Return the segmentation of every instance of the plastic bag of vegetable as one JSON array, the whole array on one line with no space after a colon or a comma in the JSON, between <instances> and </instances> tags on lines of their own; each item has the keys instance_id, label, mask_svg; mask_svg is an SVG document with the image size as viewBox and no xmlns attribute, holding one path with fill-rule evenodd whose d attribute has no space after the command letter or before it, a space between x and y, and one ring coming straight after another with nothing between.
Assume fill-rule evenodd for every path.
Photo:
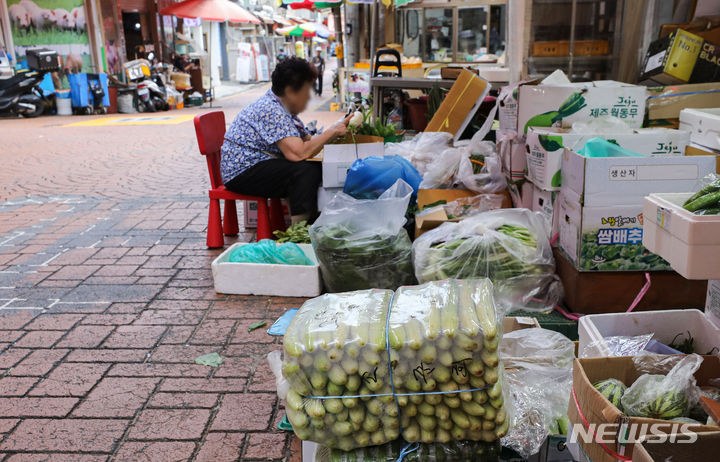
<instances>
[{"instance_id":1,"label":"plastic bag of vegetable","mask_svg":"<svg viewBox=\"0 0 720 462\"><path fill-rule=\"evenodd\" d=\"M505 382L508 412L510 416L510 429L507 436L502 439L503 446L513 449L523 457L528 458L539 451L548 435L566 434L568 424L567 411L572 385L572 376L575 346L573 342L561 334L550 330L534 328L517 330L504 335L500 348L500 355L505 368Z\"/></svg>"},{"instance_id":2,"label":"plastic bag of vegetable","mask_svg":"<svg viewBox=\"0 0 720 462\"><path fill-rule=\"evenodd\" d=\"M421 176L425 175L428 165L436 159L438 153L449 147L453 138L452 134L444 132L421 132L410 140L404 141L397 143L387 143L385 146L385 155L399 155L411 162L416 168Z\"/></svg>"},{"instance_id":3,"label":"plastic bag of vegetable","mask_svg":"<svg viewBox=\"0 0 720 462\"><path fill-rule=\"evenodd\" d=\"M415 282L411 259L411 243L407 232L403 227L407 207L413 192L412 187L402 180L399 180L376 200L356 199L344 193L337 193L325 207L321 215L310 228L310 238L318 260L325 285L331 293L373 288L394 288Z\"/></svg>"},{"instance_id":4,"label":"plastic bag of vegetable","mask_svg":"<svg viewBox=\"0 0 720 462\"><path fill-rule=\"evenodd\" d=\"M703 178L697 188L697 191L684 202L683 208L698 215L720 215L720 175L714 174L710 174Z\"/></svg>"},{"instance_id":5,"label":"plastic bag of vegetable","mask_svg":"<svg viewBox=\"0 0 720 462\"><path fill-rule=\"evenodd\" d=\"M288 383L286 412L298 438L345 450L386 443L402 436L407 442L440 443L465 440L492 442L506 434L508 425L502 390L503 367L497 352L502 333L493 298L492 282L484 280L448 280L400 288L395 294L388 290L369 290L326 295L307 301L292 320L285 333L282 372Z\"/></svg>"},{"instance_id":6,"label":"plastic bag of vegetable","mask_svg":"<svg viewBox=\"0 0 720 462\"><path fill-rule=\"evenodd\" d=\"M621 403L626 414L632 416L666 420L681 417L687 417L694 406L698 403L700 394L694 375L699 368L703 360L701 356L694 354L683 356L669 356L649 354L642 354L633 357L637 370L650 372L641 376L626 390L621 399ZM669 371L665 372L669 365L673 365Z\"/></svg>"},{"instance_id":7,"label":"plastic bag of vegetable","mask_svg":"<svg viewBox=\"0 0 720 462\"><path fill-rule=\"evenodd\" d=\"M422 178L409 161L397 155L383 157L373 156L356 160L349 169L344 185L343 192L357 199L376 199L399 179L401 179L411 186L416 194Z\"/></svg>"},{"instance_id":8,"label":"plastic bag of vegetable","mask_svg":"<svg viewBox=\"0 0 720 462\"><path fill-rule=\"evenodd\" d=\"M448 202L443 201L437 205L427 204L431 206L425 206L420 212L416 213L416 217L427 215L442 209L446 213L448 220L467 218L490 210L501 209L503 201L503 196L495 194L480 194L470 197L462 197L452 201Z\"/></svg>"},{"instance_id":9,"label":"plastic bag of vegetable","mask_svg":"<svg viewBox=\"0 0 720 462\"><path fill-rule=\"evenodd\" d=\"M554 260L542 216L525 209L504 209L485 212L456 223L445 223L419 237L413 244L413 259L416 276L420 282L450 278L471 278L488 277L494 282L497 302L506 313L516 310L548 311L554 307L562 295L562 288L559 278L555 273Z\"/></svg>"},{"instance_id":10,"label":"plastic bag of vegetable","mask_svg":"<svg viewBox=\"0 0 720 462\"><path fill-rule=\"evenodd\" d=\"M488 141L483 141L473 137L469 145L465 148L465 156L461 159L457 174L459 181L469 190L479 193L490 193L502 191L507 187L507 182L505 176L502 171L501 161L495 143Z\"/></svg>"},{"instance_id":11,"label":"plastic bag of vegetable","mask_svg":"<svg viewBox=\"0 0 720 462\"><path fill-rule=\"evenodd\" d=\"M435 154L435 159L429 164L419 188L426 189L455 189L460 183L458 176L458 172L462 158L467 155L465 149L449 147L443 150L439 155Z\"/></svg>"},{"instance_id":12,"label":"plastic bag of vegetable","mask_svg":"<svg viewBox=\"0 0 720 462\"><path fill-rule=\"evenodd\" d=\"M250 243L236 247L230 254L229 258L229 262L242 263L285 264L290 265L313 265L313 263L296 243L288 242L278 245L272 239L264 239L256 243Z\"/></svg>"}]
</instances>

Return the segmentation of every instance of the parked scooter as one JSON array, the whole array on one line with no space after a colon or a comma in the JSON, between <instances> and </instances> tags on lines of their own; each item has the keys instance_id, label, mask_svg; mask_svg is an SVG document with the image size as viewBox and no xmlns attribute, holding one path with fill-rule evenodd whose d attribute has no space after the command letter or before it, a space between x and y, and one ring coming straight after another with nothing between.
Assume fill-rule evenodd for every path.
<instances>
[{"instance_id":1,"label":"parked scooter","mask_svg":"<svg viewBox=\"0 0 720 462\"><path fill-rule=\"evenodd\" d=\"M43 94L39 86L47 72L53 72L59 70L59 60L56 51L44 49L29 49L27 53L27 60L30 71L19 73L7 79L0 80L0 113L15 114L30 118L40 116L51 103Z\"/></svg>"},{"instance_id":2,"label":"parked scooter","mask_svg":"<svg viewBox=\"0 0 720 462\"><path fill-rule=\"evenodd\" d=\"M137 59L124 64L125 71L129 83L136 86L136 104L138 112L155 112L159 110L168 110L169 106L166 95L164 85L159 75L152 76L150 63L144 59Z\"/></svg>"}]
</instances>

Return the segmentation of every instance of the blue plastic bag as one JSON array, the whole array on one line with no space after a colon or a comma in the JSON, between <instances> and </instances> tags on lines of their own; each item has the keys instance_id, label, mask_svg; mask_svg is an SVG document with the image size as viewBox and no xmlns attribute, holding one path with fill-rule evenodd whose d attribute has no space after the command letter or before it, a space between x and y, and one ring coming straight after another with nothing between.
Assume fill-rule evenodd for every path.
<instances>
[{"instance_id":1,"label":"blue plastic bag","mask_svg":"<svg viewBox=\"0 0 720 462\"><path fill-rule=\"evenodd\" d=\"M285 243L277 245L275 241L268 239L264 239L256 243L247 244L238 247L231 252L229 258L229 262L240 263L286 264L289 265L313 265L314 263L309 259L298 245L294 243Z\"/></svg>"},{"instance_id":2,"label":"blue plastic bag","mask_svg":"<svg viewBox=\"0 0 720 462\"><path fill-rule=\"evenodd\" d=\"M604 139L596 137L588 140L583 148L577 152L584 157L648 157L641 154L630 151Z\"/></svg>"},{"instance_id":3,"label":"blue plastic bag","mask_svg":"<svg viewBox=\"0 0 720 462\"><path fill-rule=\"evenodd\" d=\"M398 179L402 179L413 188L413 198L416 194L422 179L416 168L408 161L399 155L382 157L374 156L356 160L349 169L344 186L343 192L357 199L376 199L384 192L396 183Z\"/></svg>"}]
</instances>

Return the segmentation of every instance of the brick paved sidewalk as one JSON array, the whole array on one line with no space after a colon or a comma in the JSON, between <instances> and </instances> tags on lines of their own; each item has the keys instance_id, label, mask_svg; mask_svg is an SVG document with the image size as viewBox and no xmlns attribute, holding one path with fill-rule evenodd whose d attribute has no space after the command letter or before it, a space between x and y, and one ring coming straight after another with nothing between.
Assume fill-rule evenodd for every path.
<instances>
[{"instance_id":1,"label":"brick paved sidewalk","mask_svg":"<svg viewBox=\"0 0 720 462\"><path fill-rule=\"evenodd\" d=\"M220 252L204 248L207 202L203 197L164 199L104 199L89 197L62 196L13 199L0 204L0 457L0 461L172 461L299 460L299 443L291 434L274 429L284 413L275 395L275 380L265 361L267 353L282 346L262 329L247 333L247 327L258 320L273 321L288 308L301 305L302 299L217 296L213 289L210 262ZM216 368L193 364L195 357L212 352L220 353L224 364Z\"/></svg>"}]
</instances>

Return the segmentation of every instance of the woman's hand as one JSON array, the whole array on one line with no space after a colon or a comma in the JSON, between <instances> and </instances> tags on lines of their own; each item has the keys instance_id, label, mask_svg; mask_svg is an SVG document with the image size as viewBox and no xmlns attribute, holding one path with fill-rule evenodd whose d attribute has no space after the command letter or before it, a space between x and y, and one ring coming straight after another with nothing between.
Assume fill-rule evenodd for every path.
<instances>
[{"instance_id":1,"label":"woman's hand","mask_svg":"<svg viewBox=\"0 0 720 462\"><path fill-rule=\"evenodd\" d=\"M330 132L331 130L334 139L340 138L346 136L347 132L348 125L352 117L352 113L342 120L336 123L330 127Z\"/></svg>"}]
</instances>

